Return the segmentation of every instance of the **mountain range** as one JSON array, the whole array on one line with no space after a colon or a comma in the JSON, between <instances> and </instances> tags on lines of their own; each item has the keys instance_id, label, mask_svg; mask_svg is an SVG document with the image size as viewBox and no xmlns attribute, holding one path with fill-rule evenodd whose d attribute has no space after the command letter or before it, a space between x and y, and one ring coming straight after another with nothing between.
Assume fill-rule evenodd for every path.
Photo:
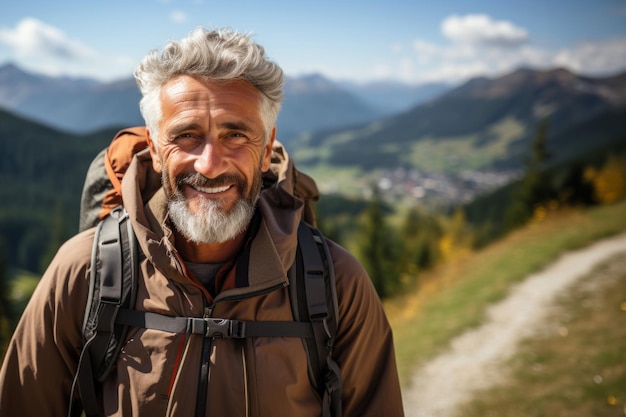
<instances>
[{"instance_id":1,"label":"mountain range","mask_svg":"<svg viewBox=\"0 0 626 417\"><path fill-rule=\"evenodd\" d=\"M485 170L520 169L529 148L529 142L535 135L538 125L544 120L548 125L548 143L554 163L626 134L624 111L626 104L626 73L604 78L583 77L563 69L543 71L520 69L510 74L493 79L476 78L429 101L396 115L347 129L320 131L300 137L297 148L299 161L309 166L348 167L367 171L377 168L395 168L400 167L441 172L461 172L469 170ZM594 119L603 120L594 124Z\"/></svg>"},{"instance_id":2,"label":"mountain range","mask_svg":"<svg viewBox=\"0 0 626 417\"><path fill-rule=\"evenodd\" d=\"M85 133L113 126L123 127L144 124L138 108L140 94L133 77L112 82L104 82L83 78L53 77L28 72L11 63L0 67L0 107L17 114L65 131L76 133ZM336 82L314 74L300 77L286 77L284 90L285 94L283 107L277 123L281 140L286 143L294 136L306 131L334 128L359 124L404 110L434 97L450 87L445 84L436 84L413 86L395 83L383 83L361 84Z\"/></svg>"},{"instance_id":3,"label":"mountain range","mask_svg":"<svg viewBox=\"0 0 626 417\"><path fill-rule=\"evenodd\" d=\"M626 73L604 78L583 77L561 69L542 71L521 69L501 77L474 79L456 88L441 91L435 86L419 99L418 89L399 95L398 86L364 87L356 93L354 87L315 76L288 79L280 131L293 131L288 148L299 168L314 177L323 193L337 190L332 184L340 183L362 192L365 187L375 181L386 194L417 205L429 198L444 198L448 206L465 202L512 179L510 172L520 172L539 123L548 122L548 143L553 165L589 154L614 142L626 143ZM50 251L77 229L78 209L84 176L91 159L109 142L118 128L141 123L134 115L139 94L130 80L104 84L88 79L53 78L27 73L11 65L0 68L0 107L0 243L9 265L36 271ZM382 91L395 92L399 97L392 106L393 94L386 96Z\"/></svg>"}]
</instances>

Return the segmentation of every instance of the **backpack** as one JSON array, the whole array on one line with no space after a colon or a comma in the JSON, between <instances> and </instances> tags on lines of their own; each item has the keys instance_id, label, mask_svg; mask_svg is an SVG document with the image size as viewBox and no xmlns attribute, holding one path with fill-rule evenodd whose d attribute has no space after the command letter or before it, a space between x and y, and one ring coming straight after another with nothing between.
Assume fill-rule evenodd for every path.
<instances>
[{"instance_id":1,"label":"backpack","mask_svg":"<svg viewBox=\"0 0 626 417\"><path fill-rule=\"evenodd\" d=\"M290 302L294 321L241 321L222 318L173 317L154 313L134 310L136 288L139 277L138 265L141 254L128 214L121 204L121 180L134 154L147 147L144 127L121 130L114 138L111 144L96 156L87 173L81 201L80 229L96 226L92 257L89 295L83 325L83 346L72 390L79 389L82 405L87 417L98 416L97 386L107 378L116 361L128 330L132 326L168 331L200 334L210 338L283 337L302 338L307 355L309 380L322 399L324 417L341 417L341 379L339 367L331 356L337 325L338 310L333 267L326 241L321 232L312 225L315 221L312 202L317 199L317 190L312 179L294 169L295 194L305 201L304 221L299 225L297 258L288 273ZM280 145L273 152L285 152ZM70 398L70 415L74 401Z\"/></svg>"}]
</instances>

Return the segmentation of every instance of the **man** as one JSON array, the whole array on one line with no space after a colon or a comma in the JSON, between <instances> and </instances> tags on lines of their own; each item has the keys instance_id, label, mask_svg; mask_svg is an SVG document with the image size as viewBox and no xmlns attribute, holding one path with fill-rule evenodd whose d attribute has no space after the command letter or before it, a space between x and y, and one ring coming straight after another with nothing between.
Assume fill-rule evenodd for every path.
<instances>
[{"instance_id":1,"label":"man","mask_svg":"<svg viewBox=\"0 0 626 417\"><path fill-rule=\"evenodd\" d=\"M254 321L293 320L286 273L295 260L298 225L302 217L303 202L293 196L292 167L285 159L275 183L264 187L261 174L270 167L276 120L282 97L283 70L264 57L264 49L245 36L229 30L213 31L198 29L180 42L171 42L162 52L152 51L134 72L143 96L140 105L146 123L149 150L136 155L122 183L122 196L143 253L135 309L180 317L215 317ZM211 340L200 335L171 333L153 329L131 328L113 370L103 383L99 399L103 416L321 416L321 399L308 378L306 353L301 339L280 337ZM0 373L0 416L66 416L82 344L81 327L88 296L88 281L94 228L71 238L60 250L45 273L16 330ZM329 242L336 278L339 314L333 357L340 367L343 384L341 406L344 416L399 416L403 414L390 327L367 275L355 259L338 245ZM157 173L162 179L153 186Z\"/></svg>"}]
</instances>

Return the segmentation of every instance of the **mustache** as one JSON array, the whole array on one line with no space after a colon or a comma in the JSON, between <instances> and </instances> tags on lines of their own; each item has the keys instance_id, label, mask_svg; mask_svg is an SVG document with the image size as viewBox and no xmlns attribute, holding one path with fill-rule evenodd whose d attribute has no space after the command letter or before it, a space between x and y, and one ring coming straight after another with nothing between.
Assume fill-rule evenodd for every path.
<instances>
[{"instance_id":1,"label":"mustache","mask_svg":"<svg viewBox=\"0 0 626 417\"><path fill-rule=\"evenodd\" d=\"M233 185L242 191L246 188L246 181L242 176L231 174L223 174L214 178L208 178L196 172L194 173L183 174L176 179L177 188L180 190L183 186L188 185L194 187L204 187L208 188L225 186L229 185Z\"/></svg>"}]
</instances>

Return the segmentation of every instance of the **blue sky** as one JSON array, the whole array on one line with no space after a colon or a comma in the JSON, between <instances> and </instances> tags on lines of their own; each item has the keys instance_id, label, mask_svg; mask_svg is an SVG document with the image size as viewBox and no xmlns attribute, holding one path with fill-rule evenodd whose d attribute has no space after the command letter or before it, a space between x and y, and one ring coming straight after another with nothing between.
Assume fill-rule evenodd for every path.
<instances>
[{"instance_id":1,"label":"blue sky","mask_svg":"<svg viewBox=\"0 0 626 417\"><path fill-rule=\"evenodd\" d=\"M459 82L471 77L501 75L521 66L537 68L565 67L582 74L597 76L610 75L626 70L626 0L373 0L351 1L155 0L15 0L0 4L0 65L11 61L27 70L54 75L86 76L108 81L128 77L146 52L163 46L168 40L181 38L196 26L229 27L254 34L255 40L264 45L269 56L280 64L290 77L319 72L330 78L356 81L397 80L418 84L433 81Z\"/></svg>"}]
</instances>

